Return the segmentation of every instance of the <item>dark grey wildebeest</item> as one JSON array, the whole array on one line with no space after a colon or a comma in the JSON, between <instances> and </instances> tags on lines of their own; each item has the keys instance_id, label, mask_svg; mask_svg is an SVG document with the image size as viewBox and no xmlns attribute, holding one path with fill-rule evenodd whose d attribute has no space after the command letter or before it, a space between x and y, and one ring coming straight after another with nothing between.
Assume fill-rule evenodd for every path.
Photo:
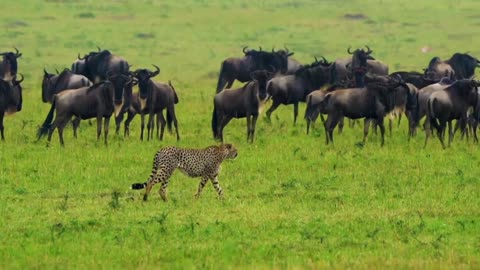
<instances>
[{"instance_id":1,"label":"dark grey wildebeest","mask_svg":"<svg viewBox=\"0 0 480 270\"><path fill-rule=\"evenodd\" d=\"M470 106L474 107L477 105L478 95L476 87L480 86L480 81L466 79L459 80L438 91L433 92L429 97L427 101L427 120L433 128L435 128L439 139L443 148L445 149L444 139L446 126L448 125L449 136L448 147L452 143L453 137L452 120L457 119L462 125L461 129L464 130L467 119L467 112ZM430 136L430 130L426 130L425 147Z\"/></svg>"},{"instance_id":2,"label":"dark grey wildebeest","mask_svg":"<svg viewBox=\"0 0 480 270\"><path fill-rule=\"evenodd\" d=\"M443 77L447 77L458 80L463 79L470 79L474 75L476 67L480 66L480 61L474 57L468 54L464 53L455 53L447 60L442 61L439 57L432 58L429 64L425 70L425 77L439 80Z\"/></svg>"},{"instance_id":3,"label":"dark grey wildebeest","mask_svg":"<svg viewBox=\"0 0 480 270\"><path fill-rule=\"evenodd\" d=\"M100 138L102 126L102 119L104 119L104 131L105 143L107 146L107 141L110 117L114 114L117 116L125 101L125 96L126 86L131 82L132 78L127 75L112 75L106 80L88 87L84 87L77 89L67 89L54 96L51 108L44 122L38 131L38 137L39 139L48 133L48 144L50 143L52 134L57 127L61 145L64 146L63 133L63 129L73 116L79 117L81 119L87 119L96 118L97 122L97 140ZM56 112L55 119L53 119L54 111Z\"/></svg>"},{"instance_id":4,"label":"dark grey wildebeest","mask_svg":"<svg viewBox=\"0 0 480 270\"><path fill-rule=\"evenodd\" d=\"M335 66L324 59L321 61L316 61L310 65L306 65L300 69L293 75L278 76L270 80L267 84L267 91L273 102L271 106L266 113L267 119L270 120L272 114L278 107L281 104L287 105L292 104L294 105L294 124L296 123L298 112L298 102L305 102L307 95L314 90L318 89L324 85L333 81L335 76Z\"/></svg>"},{"instance_id":5,"label":"dark grey wildebeest","mask_svg":"<svg viewBox=\"0 0 480 270\"><path fill-rule=\"evenodd\" d=\"M21 57L22 55L17 48L14 48L16 52L6 52L0 53L0 56L3 56L1 61L0 64L0 78L6 80L12 80L12 78L16 77L18 70L18 64L17 59Z\"/></svg>"},{"instance_id":6,"label":"dark grey wildebeest","mask_svg":"<svg viewBox=\"0 0 480 270\"><path fill-rule=\"evenodd\" d=\"M368 133L369 124L370 120L375 120L380 127L381 135L381 144L383 147L385 129L383 121L386 114L394 108L395 91L397 91L397 87L403 84L398 78L386 76L376 76L371 79L364 88L339 89L331 92L326 95L323 101L328 117L325 125L326 139L326 143L333 142L333 131L338 122L344 117L355 119L365 118L364 125L364 133L363 142L365 143Z\"/></svg>"},{"instance_id":7,"label":"dark grey wildebeest","mask_svg":"<svg viewBox=\"0 0 480 270\"><path fill-rule=\"evenodd\" d=\"M267 82L274 73L264 70L252 72L251 76L252 80L245 84L243 87L235 89L228 89L215 95L214 100L214 107L212 115L212 129L214 139L219 140L223 142L223 128L230 122L232 118L247 118L247 141L253 143L256 123L259 113L261 102L265 101L268 96L266 89Z\"/></svg>"},{"instance_id":8,"label":"dark grey wildebeest","mask_svg":"<svg viewBox=\"0 0 480 270\"><path fill-rule=\"evenodd\" d=\"M216 93L220 92L225 88L231 88L235 80L242 82L246 82L251 80L250 74L255 71L259 70L276 71L282 74L286 73L288 69L288 56L294 53L285 51L269 52L264 51L248 50L244 47L243 47L244 57L238 58L231 57L226 59L222 62L216 89Z\"/></svg>"},{"instance_id":9,"label":"dark grey wildebeest","mask_svg":"<svg viewBox=\"0 0 480 270\"><path fill-rule=\"evenodd\" d=\"M23 80L23 74L22 79L17 81L15 77L10 81L5 81L7 80L0 79L0 132L1 140L4 141L4 126L3 121L5 115L10 115L15 113L21 111L22 107L22 88L20 84Z\"/></svg>"},{"instance_id":10,"label":"dark grey wildebeest","mask_svg":"<svg viewBox=\"0 0 480 270\"><path fill-rule=\"evenodd\" d=\"M346 51L353 56L349 57L336 59L334 62L336 71L336 81L338 82L348 80L346 81L351 81L356 80L354 87L363 87L364 85L358 83L358 78L356 78L356 73L360 75L367 73L379 75L388 75L389 66L379 60L374 59L371 55L373 51L366 45L367 50L359 49L352 51L350 47Z\"/></svg>"},{"instance_id":11,"label":"dark grey wildebeest","mask_svg":"<svg viewBox=\"0 0 480 270\"><path fill-rule=\"evenodd\" d=\"M155 82L151 79L160 73L160 69L154 65L157 71L151 71L147 69L138 69L133 72L134 77L138 80L139 94L132 99L135 103L131 103L133 107L128 109L129 119L128 123L125 123L127 129L129 124L135 113L141 113L141 132L140 139L143 140L145 113L149 116L147 124L147 140L153 139L154 123L154 117L157 116L157 137L162 141L166 124L169 131L172 131L172 121L175 128L177 140L180 140L178 128L178 123L175 112L175 104L178 104L179 99L173 86L169 80L168 84L160 82ZM166 120L162 113L166 109ZM159 132L159 123L160 125L160 135ZM139 105L140 108L134 108Z\"/></svg>"},{"instance_id":12,"label":"dark grey wildebeest","mask_svg":"<svg viewBox=\"0 0 480 270\"><path fill-rule=\"evenodd\" d=\"M406 72L408 71L400 71L392 73L391 72L390 76L400 76L405 83L409 83L413 85L418 89L421 89L429 85L434 84L439 82L439 80L435 80L429 79L425 77L425 74L414 71Z\"/></svg>"},{"instance_id":13,"label":"dark grey wildebeest","mask_svg":"<svg viewBox=\"0 0 480 270\"><path fill-rule=\"evenodd\" d=\"M106 80L109 75L122 74L127 74L129 71L129 65L127 61L123 58L119 56L113 54L107 50L103 50L99 52L91 52L83 57L79 57L79 60L84 60L85 64L82 75L86 76L89 80L95 83L104 80Z\"/></svg>"},{"instance_id":14,"label":"dark grey wildebeest","mask_svg":"<svg viewBox=\"0 0 480 270\"><path fill-rule=\"evenodd\" d=\"M70 69L64 69L60 74L56 74L48 73L44 68L44 75L42 83L42 101L46 103L52 103L53 95L57 94L62 91L68 89L75 89L92 85L92 82L85 76L73 73Z\"/></svg>"}]
</instances>

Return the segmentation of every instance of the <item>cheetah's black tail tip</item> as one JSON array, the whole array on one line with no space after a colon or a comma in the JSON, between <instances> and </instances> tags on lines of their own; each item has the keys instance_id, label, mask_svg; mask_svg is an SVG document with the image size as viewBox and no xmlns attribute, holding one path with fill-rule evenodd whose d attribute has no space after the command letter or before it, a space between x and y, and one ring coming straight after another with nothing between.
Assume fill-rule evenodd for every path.
<instances>
[{"instance_id":1,"label":"cheetah's black tail tip","mask_svg":"<svg viewBox=\"0 0 480 270\"><path fill-rule=\"evenodd\" d=\"M137 190L138 189L142 189L146 187L146 183L134 183L133 185L132 183L131 189Z\"/></svg>"}]
</instances>

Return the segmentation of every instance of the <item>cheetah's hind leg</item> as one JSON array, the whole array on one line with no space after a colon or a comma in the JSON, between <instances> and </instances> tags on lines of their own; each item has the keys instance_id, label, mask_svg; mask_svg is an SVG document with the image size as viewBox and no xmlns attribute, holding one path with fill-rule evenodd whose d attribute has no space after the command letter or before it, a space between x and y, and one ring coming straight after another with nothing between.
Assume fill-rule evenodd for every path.
<instances>
[{"instance_id":1,"label":"cheetah's hind leg","mask_svg":"<svg viewBox=\"0 0 480 270\"><path fill-rule=\"evenodd\" d=\"M199 184L198 189L194 196L196 197L194 198L199 198L202 191L207 182L208 182L209 178L204 176L203 178L202 176L202 179Z\"/></svg>"}]
</instances>

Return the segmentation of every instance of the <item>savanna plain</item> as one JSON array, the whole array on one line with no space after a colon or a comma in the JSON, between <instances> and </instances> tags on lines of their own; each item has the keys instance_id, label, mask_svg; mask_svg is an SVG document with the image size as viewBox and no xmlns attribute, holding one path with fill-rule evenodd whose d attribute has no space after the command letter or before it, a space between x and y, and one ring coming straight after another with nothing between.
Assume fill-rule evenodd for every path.
<instances>
[{"instance_id":1,"label":"savanna plain","mask_svg":"<svg viewBox=\"0 0 480 270\"><path fill-rule=\"evenodd\" d=\"M331 60L347 56L346 49L370 46L373 56L389 64L390 71L421 71L434 55L446 59L456 52L467 52L480 58L480 1L388 1L384 0L340 1L230 1L226 0L140 1L7 0L2 3L0 51L11 51L15 46L24 54L19 60L19 72L25 74L22 111L5 119L5 141L0 143L0 269L50 268L109 269L128 268L194 269L214 269L387 268L480 269L480 220L479 145L456 137L452 146L443 151L437 139L432 139L427 148L423 149L424 133L420 131L413 140L408 141L406 119L387 136L384 148L380 146L380 136L372 134L362 146L362 126L346 127L343 134L335 136L335 144L326 146L323 126L318 122L313 133L306 135L306 126L302 118L293 126L293 107L282 106L273 114L271 124L261 115L258 122L255 143L246 143L246 119L234 120L225 128L225 139L240 150L236 160L224 163L219 179L224 191L224 200L219 200L211 184L206 186L201 198L193 199L199 181L175 172L169 186L169 202L162 202L155 187L147 203L142 201L143 192L130 190L131 183L145 181L150 173L154 154L160 147L170 145L201 148L214 144L210 124L216 83L221 61L228 57L242 55L243 45L266 50L287 46L301 63L312 63L315 56ZM111 120L109 146L96 141L95 126L83 120L77 140L69 127L65 131L65 147L60 146L56 132L48 149L45 140L36 141L36 132L51 107L41 101L41 82L44 67L51 72L69 67L77 55L96 50L97 46L127 58L133 69L160 66L162 72L154 80L173 82L180 100L176 107L181 140L167 133L163 140L140 141L140 116L133 119L129 138L114 134L114 124Z\"/></svg>"}]
</instances>

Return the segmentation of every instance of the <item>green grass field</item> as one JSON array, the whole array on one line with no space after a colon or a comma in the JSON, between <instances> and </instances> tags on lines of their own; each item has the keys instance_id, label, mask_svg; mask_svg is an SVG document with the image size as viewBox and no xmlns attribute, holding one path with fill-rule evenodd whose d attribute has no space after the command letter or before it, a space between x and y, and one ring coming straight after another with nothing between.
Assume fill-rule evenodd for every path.
<instances>
[{"instance_id":1,"label":"green grass field","mask_svg":"<svg viewBox=\"0 0 480 270\"><path fill-rule=\"evenodd\" d=\"M234 120L225 128L225 138L239 149L239 158L225 163L219 179L226 197L220 201L210 183L199 200L192 198L199 182L176 171L169 186L169 203L162 202L155 186L148 202L142 202L143 191L131 191L130 184L147 180L155 153L161 146L204 147L214 144L210 124L214 93L221 61L228 57L241 55L242 46L268 49L286 46L296 53L293 57L307 64L323 54L328 60L347 56L346 49L370 45L375 57L389 63L390 71L423 69L434 55L446 59L456 52L468 52L480 58L479 1L389 1L385 0L299 1L241 1L235 0L139 1L7 0L2 4L0 51L18 49L24 54L19 60L19 72L25 74L23 111L5 119L5 141L0 144L0 269L63 269L67 268L138 269L231 269L378 268L480 269L480 195L478 145L456 138L452 146L443 151L437 139L431 139L428 149L423 149L424 133L408 143L406 119L387 136L384 148L380 148L380 137L372 134L365 146L361 146L362 127L346 128L342 135L335 134L335 145L326 146L324 131L319 122L313 134L306 135L302 104L300 122L293 126L293 108L282 106L274 114L270 124L262 117L258 120L255 144L246 144L246 120ZM140 117L132 121L130 138L114 135L112 122L108 148L95 138L95 126L82 121L78 138L74 140L71 128L66 129L64 148L60 147L56 132L48 149L45 140L36 143L36 131L51 107L41 102L41 82L44 67L50 71L70 66L78 54L96 50L97 45L127 59L134 69L159 65L162 73L155 79L163 81L172 80L180 99L177 108L181 141L167 133L163 141L139 141ZM348 19L345 14L362 14L364 19ZM429 46L432 50L422 54L421 47Z\"/></svg>"}]
</instances>

